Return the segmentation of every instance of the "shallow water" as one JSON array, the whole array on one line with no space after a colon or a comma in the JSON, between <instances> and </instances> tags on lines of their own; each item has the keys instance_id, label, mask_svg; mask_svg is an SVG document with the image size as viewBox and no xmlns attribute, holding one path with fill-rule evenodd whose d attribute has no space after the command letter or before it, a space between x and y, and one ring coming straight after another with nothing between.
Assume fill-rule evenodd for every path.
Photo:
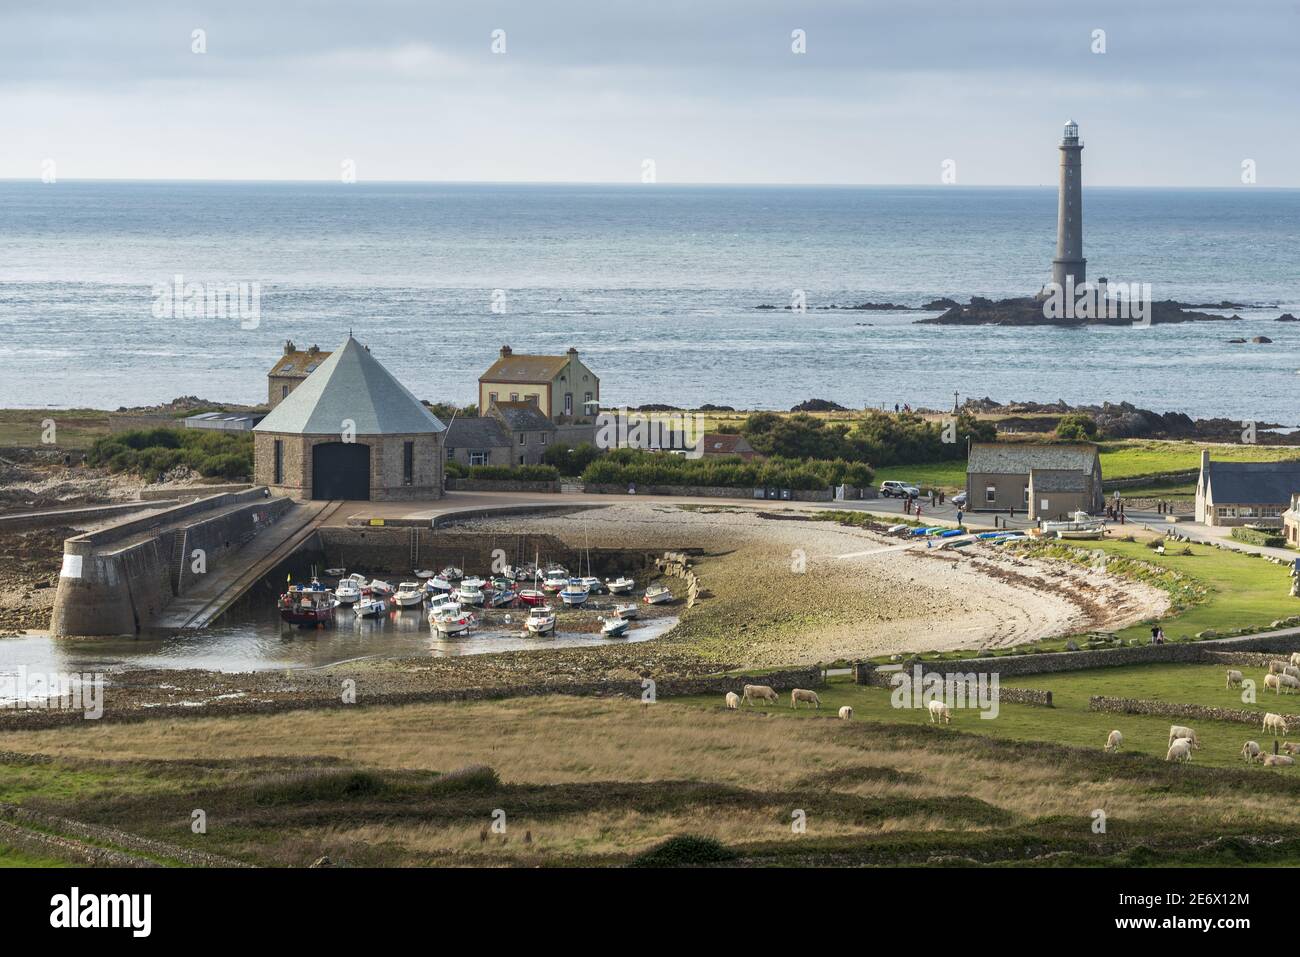
<instances>
[{"instance_id":1,"label":"shallow water","mask_svg":"<svg viewBox=\"0 0 1300 957\"><path fill-rule=\"evenodd\" d=\"M0 676L25 666L29 673L74 672L107 672L138 668L197 669L230 672L317 668L364 658L395 658L440 657L640 642L659 637L679 621L675 616L636 621L626 637L610 639L595 633L566 630L566 612L560 609L556 636L548 638L519 637L526 611L509 610L510 622L486 623L465 636L447 637L433 633L423 609L393 611L383 619L361 620L349 609L337 609L334 627L311 629L284 626L273 608L239 617L229 616L208 630L140 635L134 638L54 639L39 633L0 641Z\"/></svg>"}]
</instances>

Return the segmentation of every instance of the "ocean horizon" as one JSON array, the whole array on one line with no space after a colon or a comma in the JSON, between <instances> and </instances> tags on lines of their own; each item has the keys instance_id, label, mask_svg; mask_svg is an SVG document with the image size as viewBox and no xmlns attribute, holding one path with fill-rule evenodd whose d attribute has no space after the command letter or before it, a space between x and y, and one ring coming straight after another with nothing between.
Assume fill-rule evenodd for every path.
<instances>
[{"instance_id":1,"label":"ocean horizon","mask_svg":"<svg viewBox=\"0 0 1300 957\"><path fill-rule=\"evenodd\" d=\"M1274 321L1283 313L1300 314L1300 189L1095 187L1084 189L1084 243L1090 277L1151 285L1153 298L1195 303L1240 302L1242 321L1077 329L914 325L930 298L1030 296L1048 280L1056 230L1056 187L503 183L62 180L0 183L0 407L116 407L155 404L185 394L231 403L265 400L265 374L287 340L332 350L351 330L422 399L474 402L477 379L504 343L524 352L555 353L574 345L600 375L605 405L656 403L781 409L815 396L850 406L951 406L953 393L1002 401L1130 402L1158 410L1293 424L1300 327ZM178 277L188 284L256 284L260 291L258 320L158 318L155 290ZM905 304L908 312L844 311L863 301ZM1272 344L1229 344L1227 339L1267 336ZM783 310L802 292L808 312Z\"/></svg>"}]
</instances>

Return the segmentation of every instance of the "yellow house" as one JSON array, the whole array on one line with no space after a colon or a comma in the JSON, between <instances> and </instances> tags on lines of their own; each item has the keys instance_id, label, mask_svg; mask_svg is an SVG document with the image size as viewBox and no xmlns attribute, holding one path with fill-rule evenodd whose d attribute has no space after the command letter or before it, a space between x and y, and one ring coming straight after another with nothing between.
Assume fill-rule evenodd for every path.
<instances>
[{"instance_id":1,"label":"yellow house","mask_svg":"<svg viewBox=\"0 0 1300 957\"><path fill-rule=\"evenodd\" d=\"M478 406L482 415L495 403L516 402L534 402L545 416L556 422L571 422L594 417L599 409L599 379L578 357L578 351L571 347L563 356L549 356L514 354L508 345L501 348L500 356L479 380Z\"/></svg>"}]
</instances>

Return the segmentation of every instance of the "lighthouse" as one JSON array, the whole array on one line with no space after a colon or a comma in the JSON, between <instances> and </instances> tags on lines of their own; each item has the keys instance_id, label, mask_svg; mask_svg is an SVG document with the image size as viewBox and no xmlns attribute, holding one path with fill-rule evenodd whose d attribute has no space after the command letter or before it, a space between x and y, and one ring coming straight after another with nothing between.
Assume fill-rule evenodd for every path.
<instances>
[{"instance_id":1,"label":"lighthouse","mask_svg":"<svg viewBox=\"0 0 1300 957\"><path fill-rule=\"evenodd\" d=\"M1077 289L1085 284L1086 261L1083 256L1082 231L1081 159L1083 145L1078 136L1078 126L1072 119L1065 124L1063 137L1060 147L1060 169L1058 207L1058 223L1056 252L1052 264L1052 282L1064 288L1070 283Z\"/></svg>"}]
</instances>

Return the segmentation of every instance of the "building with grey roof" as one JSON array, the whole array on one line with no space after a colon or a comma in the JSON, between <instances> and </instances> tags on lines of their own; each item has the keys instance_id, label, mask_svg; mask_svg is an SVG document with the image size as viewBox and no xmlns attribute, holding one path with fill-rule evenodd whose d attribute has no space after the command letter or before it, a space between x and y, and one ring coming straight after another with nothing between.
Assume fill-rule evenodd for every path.
<instances>
[{"instance_id":1,"label":"building with grey roof","mask_svg":"<svg viewBox=\"0 0 1300 957\"><path fill-rule=\"evenodd\" d=\"M1202 450L1200 471L1196 493L1195 517L1197 522L1218 526L1238 526L1248 524L1279 526L1283 525L1283 514L1292 503L1293 495L1300 492L1300 461L1250 462L1212 462L1209 450Z\"/></svg>"},{"instance_id":2,"label":"building with grey roof","mask_svg":"<svg viewBox=\"0 0 1300 957\"><path fill-rule=\"evenodd\" d=\"M255 481L285 495L305 499L390 500L438 498L442 495L444 424L372 356L369 350L350 336L342 347L332 353L271 411L254 429Z\"/></svg>"},{"instance_id":3,"label":"building with grey roof","mask_svg":"<svg viewBox=\"0 0 1300 957\"><path fill-rule=\"evenodd\" d=\"M1052 519L1065 518L1077 511L1096 513L1104 509L1101 466L1097 446L1087 443L994 443L973 443L968 457L966 483L967 507L975 511L1013 511L1033 519Z\"/></svg>"},{"instance_id":4,"label":"building with grey roof","mask_svg":"<svg viewBox=\"0 0 1300 957\"><path fill-rule=\"evenodd\" d=\"M449 424L445 444L447 462L453 461L463 466L510 466L512 462L512 437L498 418L493 416L467 417L457 415Z\"/></svg>"}]
</instances>

